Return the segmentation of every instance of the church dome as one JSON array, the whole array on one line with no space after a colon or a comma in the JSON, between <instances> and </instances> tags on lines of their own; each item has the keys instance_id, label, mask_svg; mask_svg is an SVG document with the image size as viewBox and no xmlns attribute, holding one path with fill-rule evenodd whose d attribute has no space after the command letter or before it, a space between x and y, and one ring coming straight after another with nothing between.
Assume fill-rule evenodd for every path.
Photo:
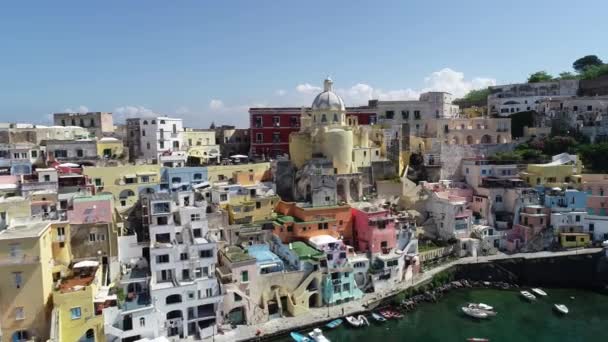
<instances>
[{"instance_id":1,"label":"church dome","mask_svg":"<svg viewBox=\"0 0 608 342\"><path fill-rule=\"evenodd\" d=\"M345 106L343 101L340 96L339 96L333 92L333 82L330 78L326 78L324 82L324 91L317 95L312 104L312 110L317 111L345 111Z\"/></svg>"}]
</instances>

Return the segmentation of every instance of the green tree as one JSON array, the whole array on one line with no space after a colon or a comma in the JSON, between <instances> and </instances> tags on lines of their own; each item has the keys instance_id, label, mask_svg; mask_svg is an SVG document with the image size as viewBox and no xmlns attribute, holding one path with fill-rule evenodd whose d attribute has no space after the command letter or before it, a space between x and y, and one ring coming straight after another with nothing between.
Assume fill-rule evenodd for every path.
<instances>
[{"instance_id":1,"label":"green tree","mask_svg":"<svg viewBox=\"0 0 608 342\"><path fill-rule=\"evenodd\" d=\"M589 170L595 172L608 173L608 143L600 143L598 144L591 144L581 145L579 149L579 153L584 164L586 168L591 169Z\"/></svg>"},{"instance_id":2,"label":"green tree","mask_svg":"<svg viewBox=\"0 0 608 342\"><path fill-rule=\"evenodd\" d=\"M559 79L564 80L571 80L580 78L580 76L575 74L571 72L561 72L559 75Z\"/></svg>"},{"instance_id":3,"label":"green tree","mask_svg":"<svg viewBox=\"0 0 608 342\"><path fill-rule=\"evenodd\" d=\"M528 83L532 83L545 82L553 80L553 76L548 73L545 71L539 71L534 73L533 73L529 76L528 81Z\"/></svg>"},{"instance_id":4,"label":"green tree","mask_svg":"<svg viewBox=\"0 0 608 342\"><path fill-rule=\"evenodd\" d=\"M588 66L581 74L581 78L587 80L596 78L608 74L608 64L605 64L597 66L595 65L591 66Z\"/></svg>"},{"instance_id":5,"label":"green tree","mask_svg":"<svg viewBox=\"0 0 608 342\"><path fill-rule=\"evenodd\" d=\"M573 69L579 72L580 73L584 72L588 67L595 66L601 66L603 63L603 61L595 55L587 55L576 60L573 64Z\"/></svg>"}]
</instances>

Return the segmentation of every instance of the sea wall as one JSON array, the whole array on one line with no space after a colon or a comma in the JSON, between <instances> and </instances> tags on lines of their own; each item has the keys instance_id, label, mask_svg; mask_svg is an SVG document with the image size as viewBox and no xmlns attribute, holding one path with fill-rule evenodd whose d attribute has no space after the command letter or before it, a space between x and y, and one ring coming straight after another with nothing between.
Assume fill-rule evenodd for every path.
<instances>
[{"instance_id":1,"label":"sea wall","mask_svg":"<svg viewBox=\"0 0 608 342\"><path fill-rule=\"evenodd\" d=\"M532 259L518 258L492 261L487 263L462 264L454 266L454 278L459 279L466 279L474 281L497 281L520 285L569 288L577 288L595 290L608 290L608 261L602 252L595 254L573 255L540 258Z\"/></svg>"}]
</instances>

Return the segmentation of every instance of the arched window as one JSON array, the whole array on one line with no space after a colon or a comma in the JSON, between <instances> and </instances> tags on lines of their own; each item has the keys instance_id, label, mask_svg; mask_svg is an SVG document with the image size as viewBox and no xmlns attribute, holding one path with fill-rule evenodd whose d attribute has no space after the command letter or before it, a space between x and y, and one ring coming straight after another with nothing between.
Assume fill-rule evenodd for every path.
<instances>
[{"instance_id":1,"label":"arched window","mask_svg":"<svg viewBox=\"0 0 608 342\"><path fill-rule=\"evenodd\" d=\"M148 125L148 121L146 120L144 120L143 123L144 125Z\"/></svg>"},{"instance_id":2,"label":"arched window","mask_svg":"<svg viewBox=\"0 0 608 342\"><path fill-rule=\"evenodd\" d=\"M333 116L333 120L334 122L338 122L338 117L336 113L334 113Z\"/></svg>"},{"instance_id":3,"label":"arched window","mask_svg":"<svg viewBox=\"0 0 608 342\"><path fill-rule=\"evenodd\" d=\"M140 317L139 321L140 327L145 327L145 319L144 317Z\"/></svg>"},{"instance_id":4,"label":"arched window","mask_svg":"<svg viewBox=\"0 0 608 342\"><path fill-rule=\"evenodd\" d=\"M181 295L177 294L173 294L166 297L166 303L167 305L172 304L181 303L182 301Z\"/></svg>"},{"instance_id":5,"label":"arched window","mask_svg":"<svg viewBox=\"0 0 608 342\"><path fill-rule=\"evenodd\" d=\"M326 114L322 114L321 122L327 122Z\"/></svg>"},{"instance_id":6,"label":"arched window","mask_svg":"<svg viewBox=\"0 0 608 342\"><path fill-rule=\"evenodd\" d=\"M120 199L124 199L135 195L135 194L132 190L128 189L127 189L120 192L119 197Z\"/></svg>"},{"instance_id":7,"label":"arched window","mask_svg":"<svg viewBox=\"0 0 608 342\"><path fill-rule=\"evenodd\" d=\"M85 334L86 338L90 340L94 340L95 336L94 330L92 329L88 329L90 330L87 330Z\"/></svg>"}]
</instances>

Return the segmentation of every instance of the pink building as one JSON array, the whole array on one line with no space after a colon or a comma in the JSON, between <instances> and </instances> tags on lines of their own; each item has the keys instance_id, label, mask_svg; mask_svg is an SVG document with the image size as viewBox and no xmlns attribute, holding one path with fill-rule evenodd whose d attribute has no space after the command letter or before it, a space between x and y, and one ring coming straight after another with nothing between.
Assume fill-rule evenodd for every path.
<instances>
[{"instance_id":1,"label":"pink building","mask_svg":"<svg viewBox=\"0 0 608 342\"><path fill-rule=\"evenodd\" d=\"M514 251L519 249L524 246L531 248L535 246L529 246L529 243L534 242L537 237L540 237L542 232L549 226L550 222L551 209L538 205L529 205L524 207L520 214L519 224L515 224L507 236L507 249L510 251Z\"/></svg>"},{"instance_id":2,"label":"pink building","mask_svg":"<svg viewBox=\"0 0 608 342\"><path fill-rule=\"evenodd\" d=\"M68 219L71 224L83 224L106 223L112 223L113 215L113 210L112 195L104 194L103 195L89 196L79 196L74 198L73 203L73 209L68 212Z\"/></svg>"},{"instance_id":3,"label":"pink building","mask_svg":"<svg viewBox=\"0 0 608 342\"><path fill-rule=\"evenodd\" d=\"M588 195L603 196L608 195L608 174L582 174L582 189L580 190L587 192Z\"/></svg>"},{"instance_id":4,"label":"pink building","mask_svg":"<svg viewBox=\"0 0 608 342\"><path fill-rule=\"evenodd\" d=\"M394 219L390 215L389 211L372 205L368 203L363 202L353 205L352 209L354 241L357 250L363 252L370 252L373 254L380 253L387 254L396 246L396 233Z\"/></svg>"}]
</instances>

